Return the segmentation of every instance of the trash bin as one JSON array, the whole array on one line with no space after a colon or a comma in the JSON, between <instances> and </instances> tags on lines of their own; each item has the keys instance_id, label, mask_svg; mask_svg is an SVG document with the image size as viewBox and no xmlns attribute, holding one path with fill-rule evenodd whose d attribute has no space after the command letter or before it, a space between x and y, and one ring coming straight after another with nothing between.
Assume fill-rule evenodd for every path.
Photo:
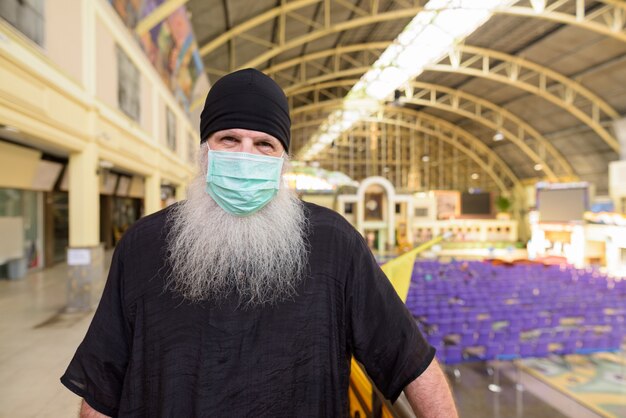
<instances>
[{"instance_id":1,"label":"trash bin","mask_svg":"<svg viewBox=\"0 0 626 418\"><path fill-rule=\"evenodd\" d=\"M27 262L26 258L22 257L17 259L10 260L7 264L8 266L7 271L7 275L8 279L13 280L19 279L23 278L26 274L27 270Z\"/></svg>"}]
</instances>

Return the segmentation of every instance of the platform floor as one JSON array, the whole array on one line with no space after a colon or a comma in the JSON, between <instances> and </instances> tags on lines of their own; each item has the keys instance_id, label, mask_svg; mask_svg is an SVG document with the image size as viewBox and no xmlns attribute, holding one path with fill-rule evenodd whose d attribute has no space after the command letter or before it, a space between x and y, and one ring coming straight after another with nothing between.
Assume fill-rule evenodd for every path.
<instances>
[{"instance_id":1,"label":"platform floor","mask_svg":"<svg viewBox=\"0 0 626 418\"><path fill-rule=\"evenodd\" d=\"M61 264L50 269L30 274L24 279L12 281L0 280L0 417L77 417L80 400L60 384L59 380L88 327L92 314L73 315L66 318L59 315L65 304L66 299L67 265Z\"/></svg>"},{"instance_id":2,"label":"platform floor","mask_svg":"<svg viewBox=\"0 0 626 418\"><path fill-rule=\"evenodd\" d=\"M77 417L80 400L60 384L59 379L88 328L92 314L60 315L65 305L67 268L64 263L50 269L29 274L26 278L16 281L0 280L0 417ZM493 380L481 363L460 366L461 380L454 379L452 368L448 370L454 394L462 417L473 418L536 418L593 418L598 416L530 375L522 374L518 376L509 364L499 364L502 392L495 393L488 390L488 386ZM514 381L520 377L525 391L517 390Z\"/></svg>"}]
</instances>

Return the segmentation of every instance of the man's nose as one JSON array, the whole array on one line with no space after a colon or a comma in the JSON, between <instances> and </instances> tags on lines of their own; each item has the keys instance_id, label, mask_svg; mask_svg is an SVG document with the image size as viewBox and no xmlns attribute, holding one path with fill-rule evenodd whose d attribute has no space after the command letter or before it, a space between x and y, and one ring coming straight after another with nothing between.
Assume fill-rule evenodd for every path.
<instances>
[{"instance_id":1,"label":"man's nose","mask_svg":"<svg viewBox=\"0 0 626 418\"><path fill-rule=\"evenodd\" d=\"M254 153L254 144L252 139L250 138L245 137L241 139L241 143L240 151L243 152L250 153Z\"/></svg>"}]
</instances>

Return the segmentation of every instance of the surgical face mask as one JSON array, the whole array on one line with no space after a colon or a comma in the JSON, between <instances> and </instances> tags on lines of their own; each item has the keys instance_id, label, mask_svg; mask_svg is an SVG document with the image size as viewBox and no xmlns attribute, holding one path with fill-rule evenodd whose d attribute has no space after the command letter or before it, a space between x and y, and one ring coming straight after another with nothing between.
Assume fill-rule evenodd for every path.
<instances>
[{"instance_id":1,"label":"surgical face mask","mask_svg":"<svg viewBox=\"0 0 626 418\"><path fill-rule=\"evenodd\" d=\"M280 184L282 168L284 159L280 157L265 156L240 152L229 152L208 150L208 165L206 181L206 191L222 209L234 215L245 216L255 213L266 205L277 194Z\"/></svg>"}]
</instances>

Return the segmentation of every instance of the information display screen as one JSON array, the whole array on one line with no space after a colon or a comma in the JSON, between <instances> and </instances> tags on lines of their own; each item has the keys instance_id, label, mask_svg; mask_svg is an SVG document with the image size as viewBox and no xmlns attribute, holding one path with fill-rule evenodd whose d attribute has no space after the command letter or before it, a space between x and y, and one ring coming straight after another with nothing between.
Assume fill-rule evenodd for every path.
<instances>
[{"instance_id":1,"label":"information display screen","mask_svg":"<svg viewBox=\"0 0 626 418\"><path fill-rule=\"evenodd\" d=\"M473 215L488 216L493 214L492 205L492 198L491 193L485 192L479 193L462 193L461 198L461 215Z\"/></svg>"},{"instance_id":2,"label":"information display screen","mask_svg":"<svg viewBox=\"0 0 626 418\"><path fill-rule=\"evenodd\" d=\"M588 205L587 188L561 188L557 189L538 189L537 202L539 213L539 222L564 222L579 221L583 220L583 215L586 210Z\"/></svg>"}]
</instances>

